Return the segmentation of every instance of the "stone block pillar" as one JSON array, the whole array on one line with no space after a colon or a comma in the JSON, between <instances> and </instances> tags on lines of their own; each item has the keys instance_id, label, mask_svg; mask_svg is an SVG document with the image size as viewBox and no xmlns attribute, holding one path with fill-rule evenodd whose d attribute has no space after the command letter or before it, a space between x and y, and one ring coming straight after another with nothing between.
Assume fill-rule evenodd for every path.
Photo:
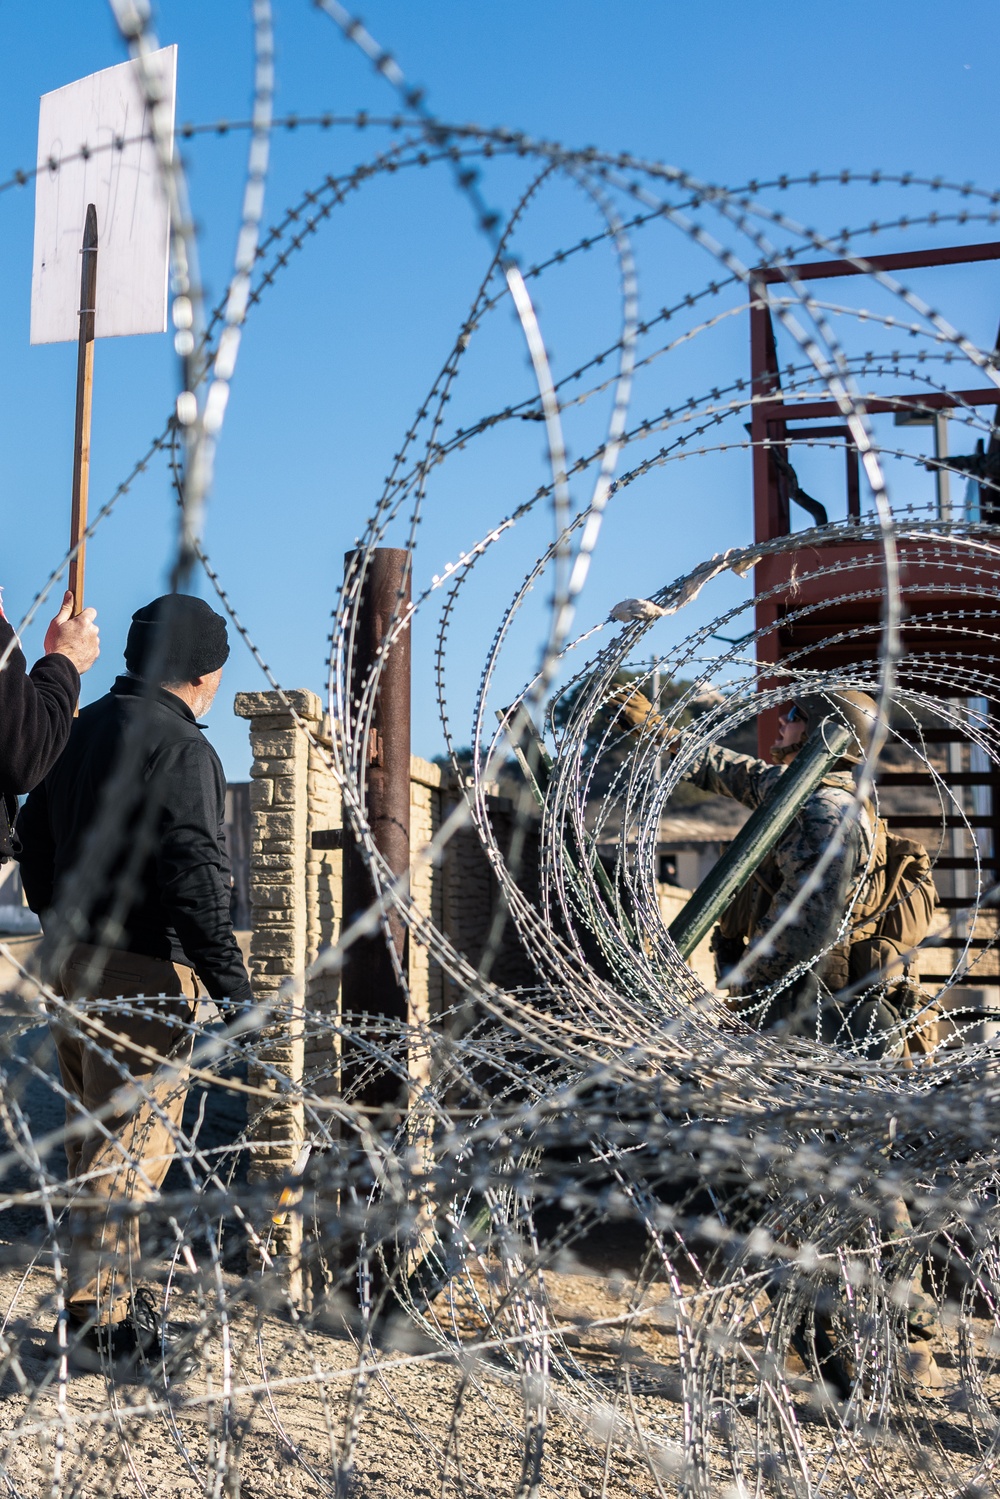
<instances>
[{"instance_id":1,"label":"stone block pillar","mask_svg":"<svg viewBox=\"0 0 1000 1499\"><path fill-rule=\"evenodd\" d=\"M331 736L317 695L305 690L238 694L234 711L249 722L251 755L251 839L250 843L251 977L257 999L278 1001L277 1017L261 1039L249 1080L267 1096L251 1101L248 1134L253 1151L252 1178L278 1196L281 1180L295 1163L306 1131L303 1098L334 1095L341 1085L339 974L318 972L302 988L305 970L340 937L343 914L342 792L325 755ZM441 929L449 929L449 909L461 904L458 892L476 890L478 924L488 925L490 888L485 861L472 831L466 828L435 862L413 870L412 895L420 913ZM447 772L411 756L409 801L412 851L415 856L437 833L453 792ZM413 1021L435 1023L447 1000L443 972L422 942L410 939L408 1012ZM290 1211L272 1238L276 1254L283 1259L290 1293L299 1303L307 1300L309 1278L301 1273L303 1225L300 1215ZM428 1080L429 1064L426 1049L410 1057L415 1091ZM309 728L312 743L299 726L288 703Z\"/></svg>"},{"instance_id":2,"label":"stone block pillar","mask_svg":"<svg viewBox=\"0 0 1000 1499\"><path fill-rule=\"evenodd\" d=\"M263 1090L267 1098L250 1101L249 1135L254 1142L253 1177L261 1183L278 1180L295 1162L304 1137L304 1114L301 1095L304 1055L302 978L307 958L306 874L308 855L308 776L311 745L277 692L239 693L234 703L236 714L249 720L252 757L251 809L253 821L250 852L251 978L257 1000L281 999L274 1022L265 1031L256 1050L260 1062L250 1068L250 1084ZM274 1232L274 1249L287 1265L290 1291L299 1300L303 1289L300 1268L302 1220L292 1212ZM313 729L319 727L323 714L319 698L311 691L297 690L283 694L299 716Z\"/></svg>"}]
</instances>

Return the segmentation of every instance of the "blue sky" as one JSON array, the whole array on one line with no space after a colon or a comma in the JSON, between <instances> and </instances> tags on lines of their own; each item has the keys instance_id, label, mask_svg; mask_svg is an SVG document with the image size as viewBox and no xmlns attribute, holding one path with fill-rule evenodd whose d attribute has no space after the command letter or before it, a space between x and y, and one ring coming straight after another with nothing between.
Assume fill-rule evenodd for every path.
<instances>
[{"instance_id":1,"label":"blue sky","mask_svg":"<svg viewBox=\"0 0 1000 1499\"><path fill-rule=\"evenodd\" d=\"M565 0L497 5L466 0L371 0L363 18L445 120L514 126L538 137L658 158L720 184L846 167L916 172L996 186L992 89L1000 16L994 3L773 4L762 14L732 0L703 5ZM371 513L401 438L447 354L488 261L488 250L443 167L380 177L353 198L291 262L249 320L221 445L204 541L229 593L282 684L324 691L326 639L344 554ZM0 369L0 461L6 528L5 604L12 619L26 609L66 542L76 353L71 346L28 347L33 190L16 188L2 195L7 293L0 311L5 358ZM749 455L736 451L654 472L613 504L578 615L584 629L624 595L650 593L709 554L751 540ZM34 163L38 95L124 57L106 6L95 0L38 0L2 14L6 84L0 104L7 169ZM432 475L415 565L418 583L438 572L547 479L539 427L524 423L488 434ZM105 654L86 682L86 699L101 693L115 674L131 611L164 588L175 515L162 459L124 497L89 549L88 600L100 609ZM97 347L91 506L112 494L171 409L177 375L168 337L102 341ZM179 43L178 121L244 118L248 112L252 63L248 3L181 0L157 11L160 41ZM392 112L392 94L307 0L276 0L278 112ZM526 520L485 564L451 633L449 701L463 743L481 664L504 605L551 535L545 511ZM617 337L616 269L606 248L537 283L542 322L559 377ZM184 146L210 302L223 292L235 241L246 137L203 135ZM302 128L275 135L265 222L272 225L304 191L386 149L388 131ZM501 305L478 334L447 418L454 428L532 393L519 332ZM746 318L735 318L653 369L636 388L636 419L747 372ZM654 228L635 235L644 310L704 286L713 268L677 236ZM557 182L532 207L515 247L525 265L592 232L597 220L577 189ZM991 340L1000 311L1000 273L992 268L927 280L927 293L982 341ZM834 231L898 211L897 194L833 187L789 194L780 204ZM232 691L264 685L237 644L211 727L233 780L248 772L246 725L230 715ZM432 618L415 635L414 750L430 756L440 748L431 672ZM533 668L548 593L542 585L511 640L496 690L512 695ZM494 160L484 174L485 197L508 211L532 175L530 163ZM592 445L608 406L604 397L566 418L573 453ZM690 611L695 622L749 597L749 586L729 578ZM878 248L917 248L927 237L881 235ZM808 472L815 493L828 471L817 458ZM944 238L993 238L982 226ZM30 630L25 648L38 653L41 631Z\"/></svg>"}]
</instances>

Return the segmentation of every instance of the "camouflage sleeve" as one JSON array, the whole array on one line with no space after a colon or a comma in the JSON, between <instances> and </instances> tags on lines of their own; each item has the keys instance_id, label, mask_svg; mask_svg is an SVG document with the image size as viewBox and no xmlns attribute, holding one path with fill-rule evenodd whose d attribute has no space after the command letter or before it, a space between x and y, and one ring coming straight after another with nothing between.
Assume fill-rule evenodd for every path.
<instances>
[{"instance_id":1,"label":"camouflage sleeve","mask_svg":"<svg viewBox=\"0 0 1000 1499\"><path fill-rule=\"evenodd\" d=\"M766 798L782 772L781 768L714 744L701 753L684 777L704 790L731 797L753 810Z\"/></svg>"},{"instance_id":2,"label":"camouflage sleeve","mask_svg":"<svg viewBox=\"0 0 1000 1499\"><path fill-rule=\"evenodd\" d=\"M754 989L769 986L783 979L798 964L812 961L834 940L845 912L847 895L858 859L858 838L856 827L827 867L816 890L810 896L796 918L775 937L773 947L750 965L745 985ZM820 794L812 797L776 849L774 859L780 882L756 933L758 939L771 931L811 874L838 825L844 807Z\"/></svg>"}]
</instances>

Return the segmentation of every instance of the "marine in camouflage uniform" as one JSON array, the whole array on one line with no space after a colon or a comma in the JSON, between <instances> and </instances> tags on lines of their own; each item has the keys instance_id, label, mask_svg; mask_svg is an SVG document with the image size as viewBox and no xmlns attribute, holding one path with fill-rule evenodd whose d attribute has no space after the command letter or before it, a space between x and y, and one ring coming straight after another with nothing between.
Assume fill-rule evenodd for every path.
<instances>
[{"instance_id":1,"label":"marine in camouflage uniform","mask_svg":"<svg viewBox=\"0 0 1000 1499\"><path fill-rule=\"evenodd\" d=\"M872 1058L896 1056L900 1051L897 1011L882 1000L863 996L842 1001L835 996L848 982L849 946L845 929L855 902L862 897L873 857L874 832L867 808L848 827L843 843L796 919L776 935L768 950L752 958L738 994L733 992L734 1006L752 1023L764 1028L781 1022ZM809 876L854 800L855 784L851 767L835 768L806 802L786 833L724 913L712 939L720 981L753 944L768 934ZM712 745L684 777L704 790L731 797L754 810L768 797L785 768ZM940 1332L935 1304L923 1291L920 1267L905 1290L910 1361L919 1359L920 1378L927 1388L936 1388L934 1357L914 1351L916 1345ZM910 1243L914 1233L908 1209L902 1199L889 1195L882 1207L882 1227L889 1242ZM787 976L803 964L811 964L802 981L782 985Z\"/></svg>"},{"instance_id":2,"label":"marine in camouflage uniform","mask_svg":"<svg viewBox=\"0 0 1000 1499\"><path fill-rule=\"evenodd\" d=\"M879 996L836 997L848 984L849 928L856 903L863 898L873 864L874 822L867 808L851 819L855 798L853 767L862 758L865 744L857 744L857 753L846 753L806 802L782 838L723 914L713 940L721 983L747 950L759 944L762 951L752 955L733 1005L746 1019L764 1029L785 1021L793 1030L878 1058L902 1052L896 1012ZM785 768L716 746L707 747L685 776L702 789L731 797L753 810L768 798ZM843 840L796 917L769 941L768 936L811 875L847 817ZM776 757L791 759L804 739L809 700L804 709L796 704L783 715ZM802 727L799 741L781 746L797 710ZM816 704L819 711L841 708L839 693L835 702Z\"/></svg>"},{"instance_id":3,"label":"marine in camouflage uniform","mask_svg":"<svg viewBox=\"0 0 1000 1499\"><path fill-rule=\"evenodd\" d=\"M850 769L836 769L827 776L801 809L791 826L723 919L719 951L721 976L741 958L748 939L752 945L772 930L807 880L854 803L855 787ZM775 936L772 943L749 963L742 992L758 991L778 985L801 964L811 964L823 953L817 971L829 987L840 988L846 975L841 975L843 956L839 946L825 952L835 940L868 869L872 844L871 826L864 812L848 828L846 838L796 919ZM706 749L685 777L704 790L733 798L753 810L769 797L785 769L714 745Z\"/></svg>"},{"instance_id":4,"label":"marine in camouflage uniform","mask_svg":"<svg viewBox=\"0 0 1000 1499\"><path fill-rule=\"evenodd\" d=\"M879 996L839 994L849 983L850 951L849 930L856 905L863 906L877 865L876 831L869 808L846 822L844 839L796 919L752 957L739 991L733 991L734 1006L761 1029L779 1024L875 1059L901 1055L898 1013ZM805 738L807 723L832 710L855 731L855 742L799 811L786 833L725 911L712 938L720 981L753 946L771 931L809 877L855 801L854 767L867 751L876 705L866 694L836 689L818 694L818 701L791 704L781 716L779 739L771 753L779 762L793 759ZM785 768L712 745L700 754L684 777L706 791L729 796L753 810L767 799ZM941 1384L933 1355L919 1347L940 1330L934 1302L923 1293L919 1266L906 1287L908 1366L924 1393ZM661 717L643 695L624 689L617 696L624 716L636 730L657 732L675 747L679 736L663 734ZM890 1195L883 1206L882 1229L889 1241L911 1242L914 1229L905 1202ZM818 1339L825 1326L819 1318L813 1331ZM891 1274L891 1255L883 1268ZM789 727L797 712L796 732Z\"/></svg>"},{"instance_id":5,"label":"marine in camouflage uniform","mask_svg":"<svg viewBox=\"0 0 1000 1499\"><path fill-rule=\"evenodd\" d=\"M832 713L849 727L853 737L844 754L799 811L788 830L723 913L713 938L720 982L726 987L726 974L755 946L738 992L733 990L733 1006L750 1022L763 1029L782 1023L793 1031L862 1053L872 1059L902 1055L899 1017L878 990L849 991L851 931L856 910L864 907L877 877L875 852L876 824L869 807L852 816L856 790L852 769L864 760L878 709L868 694L842 689L823 689L787 706L780 716L778 738L772 749L774 765L715 745L704 748L684 777L706 791L729 796L754 810L764 802L806 739L809 725ZM622 687L616 691L623 715L636 732L655 732L675 750L679 739L644 695ZM843 825L843 838L796 918L767 940Z\"/></svg>"}]
</instances>

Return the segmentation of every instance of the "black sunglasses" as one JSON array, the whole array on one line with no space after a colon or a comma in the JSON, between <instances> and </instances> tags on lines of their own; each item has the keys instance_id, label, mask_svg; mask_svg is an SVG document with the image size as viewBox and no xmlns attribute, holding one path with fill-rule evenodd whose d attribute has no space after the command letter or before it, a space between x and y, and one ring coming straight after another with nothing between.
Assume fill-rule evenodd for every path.
<instances>
[{"instance_id":1,"label":"black sunglasses","mask_svg":"<svg viewBox=\"0 0 1000 1499\"><path fill-rule=\"evenodd\" d=\"M808 716L804 709L798 704L793 702L785 712L784 716L787 722L808 722Z\"/></svg>"}]
</instances>

